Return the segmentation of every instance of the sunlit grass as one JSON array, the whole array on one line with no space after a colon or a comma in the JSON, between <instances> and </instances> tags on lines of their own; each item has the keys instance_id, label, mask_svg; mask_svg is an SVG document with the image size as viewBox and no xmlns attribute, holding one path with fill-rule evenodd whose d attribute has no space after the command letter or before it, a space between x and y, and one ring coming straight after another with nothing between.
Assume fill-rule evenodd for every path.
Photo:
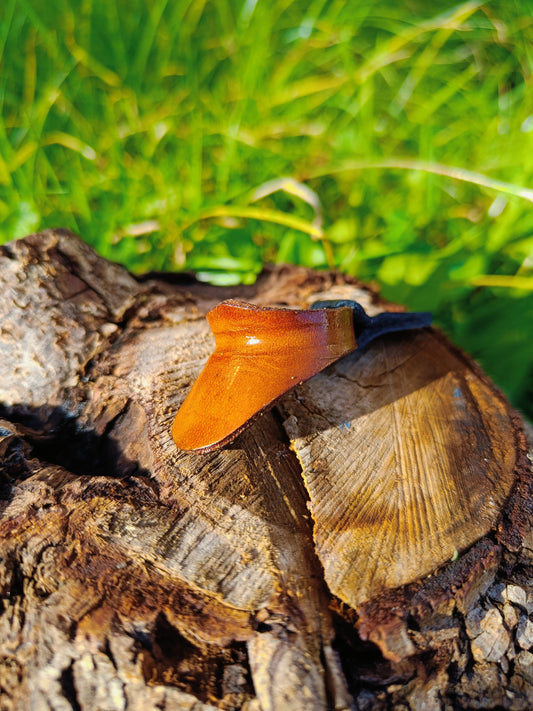
<instances>
[{"instance_id":1,"label":"sunlit grass","mask_svg":"<svg viewBox=\"0 0 533 711\"><path fill-rule=\"evenodd\" d=\"M529 0L509 2L421 3L274 0L270 3L253 0L3 0L0 17L0 234L3 241L49 226L66 226L78 232L104 256L123 262L136 272L152 269L193 269L218 283L252 282L265 261L289 261L325 269L332 264L347 273L380 283L385 296L414 308L430 308L454 340L479 359L516 404L533 415L533 91L533 3Z\"/></svg>"}]
</instances>

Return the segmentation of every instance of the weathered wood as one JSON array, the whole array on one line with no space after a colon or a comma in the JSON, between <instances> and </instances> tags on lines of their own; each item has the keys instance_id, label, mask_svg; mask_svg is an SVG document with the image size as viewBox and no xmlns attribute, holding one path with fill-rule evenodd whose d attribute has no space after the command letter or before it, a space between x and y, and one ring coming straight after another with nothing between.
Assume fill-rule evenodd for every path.
<instances>
[{"instance_id":1,"label":"weathered wood","mask_svg":"<svg viewBox=\"0 0 533 711\"><path fill-rule=\"evenodd\" d=\"M228 296L264 303L304 307L317 298L357 298L370 313L381 308L375 293L339 276L286 267L266 272L254 286L224 291L184 277L135 280L121 268L101 259L70 233L56 230L0 247L0 351L4 364L0 390L0 540L0 709L228 709L457 708L461 707L527 709L533 704L531 633L533 554L531 471L518 417L476 366L435 333L388 337L370 350L344 360L287 397L221 453L189 454L177 451L170 434L173 417L214 344L203 315ZM407 419L410 439L400 457L404 479L418 450L413 440L423 418L437 434L449 464L466 441L471 457L471 476L493 484L493 503L458 493L455 510L460 524L449 535L428 516L420 530L433 541L428 559L401 534L392 542L415 562L394 572L393 555L385 568L365 536L339 547L343 527L357 532L356 498L346 490L347 470L361 470L378 411L394 403L393 418ZM463 430L457 415L450 434L441 402L458 390L470 423L478 419L478 436ZM435 454L421 447L432 475L416 482L418 491L431 489L444 475ZM323 484L341 486L335 509L328 508ZM379 566L379 575L366 575L369 559ZM434 570L456 550L464 550L457 559ZM373 524L391 517L379 506ZM384 452L379 465L388 470L392 454Z\"/></svg>"}]
</instances>

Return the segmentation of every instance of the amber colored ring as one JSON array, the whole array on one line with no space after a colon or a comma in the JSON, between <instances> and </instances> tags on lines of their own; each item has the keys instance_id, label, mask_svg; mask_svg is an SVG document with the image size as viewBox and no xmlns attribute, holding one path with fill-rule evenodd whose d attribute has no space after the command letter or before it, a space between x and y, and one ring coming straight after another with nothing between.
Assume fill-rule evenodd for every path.
<instances>
[{"instance_id":1,"label":"amber colored ring","mask_svg":"<svg viewBox=\"0 0 533 711\"><path fill-rule=\"evenodd\" d=\"M372 320L356 302L318 302L309 310L261 307L240 301L229 300L221 303L207 314L207 320L215 338L215 349L179 410L173 423L172 436L179 449L190 451L208 451L219 448L233 440L239 433L287 392L310 378L331 364L385 332L430 325L431 314L381 314Z\"/></svg>"}]
</instances>

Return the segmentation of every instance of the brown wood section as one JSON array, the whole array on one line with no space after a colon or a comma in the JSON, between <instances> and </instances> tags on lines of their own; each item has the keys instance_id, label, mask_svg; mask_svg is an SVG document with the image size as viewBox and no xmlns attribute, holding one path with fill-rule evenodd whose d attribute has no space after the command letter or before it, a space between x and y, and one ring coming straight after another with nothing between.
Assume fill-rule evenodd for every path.
<instances>
[{"instance_id":1,"label":"brown wood section","mask_svg":"<svg viewBox=\"0 0 533 711\"><path fill-rule=\"evenodd\" d=\"M430 573L476 541L494 526L515 479L516 451L512 414L507 404L473 363L457 352L437 333L427 331L385 336L362 352L344 359L302 387L295 396L287 397L281 406L302 467L315 525L315 543L330 590L353 608L387 588L398 587ZM314 403L320 403L319 412L313 412Z\"/></svg>"},{"instance_id":2,"label":"brown wood section","mask_svg":"<svg viewBox=\"0 0 533 711\"><path fill-rule=\"evenodd\" d=\"M372 316L383 307L375 293L347 278L290 267L267 270L255 286L227 290L198 284L185 275L134 279L124 269L101 259L71 233L55 230L0 247L0 529L0 709L241 709L245 711L412 708L530 708L533 703L531 611L533 568L531 468L519 418L480 369L436 331L388 336L344 359L290 393L221 452L187 453L177 449L170 434L175 414L214 347L204 315L225 298L303 309L319 298L356 298Z\"/></svg>"}]
</instances>

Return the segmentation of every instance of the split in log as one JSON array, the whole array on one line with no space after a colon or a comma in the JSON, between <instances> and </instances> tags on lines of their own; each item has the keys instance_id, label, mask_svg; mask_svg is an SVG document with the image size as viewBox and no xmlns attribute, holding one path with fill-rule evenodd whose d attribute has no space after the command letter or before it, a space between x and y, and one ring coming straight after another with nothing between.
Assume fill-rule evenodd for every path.
<instances>
[{"instance_id":1,"label":"split in log","mask_svg":"<svg viewBox=\"0 0 533 711\"><path fill-rule=\"evenodd\" d=\"M186 275L135 279L122 268L98 257L76 237L64 231L49 231L0 247L0 351L4 368L0 388L0 598L0 709L242 709L246 711L405 708L484 708L529 709L533 704L533 590L532 475L520 419L480 369L437 331L389 335L340 361L289 394L223 451L204 454L179 452L171 438L172 419L214 346L204 314L229 296L257 303L304 308L320 298L357 299L371 315L385 307L376 294L349 278L289 267L266 270L255 285L228 290L199 284Z\"/></svg>"}]
</instances>

